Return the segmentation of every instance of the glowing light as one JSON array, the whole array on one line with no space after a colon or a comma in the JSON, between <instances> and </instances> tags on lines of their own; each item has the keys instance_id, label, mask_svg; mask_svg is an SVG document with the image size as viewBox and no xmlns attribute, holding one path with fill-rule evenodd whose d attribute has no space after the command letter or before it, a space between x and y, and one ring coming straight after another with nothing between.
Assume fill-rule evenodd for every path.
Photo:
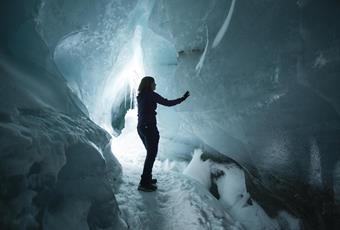
<instances>
[{"instance_id":1,"label":"glowing light","mask_svg":"<svg viewBox=\"0 0 340 230\"><path fill-rule=\"evenodd\" d=\"M142 171L140 169L143 165L144 160L146 151L139 137L136 129L137 125L137 109L133 109L128 111L125 117L126 125L121 134L117 137L113 137L111 143L111 150L112 152L124 166L124 168L128 168L131 170Z\"/></svg>"},{"instance_id":2,"label":"glowing light","mask_svg":"<svg viewBox=\"0 0 340 230\"><path fill-rule=\"evenodd\" d=\"M110 133L113 134L113 130L111 126L111 108L118 107L120 103L124 100L126 106L128 102L130 108L132 108L137 90L138 85L141 79L144 75L143 56L142 54L141 41L142 32L141 27L137 27L132 40L124 47L122 49L116 63L111 72L110 75L105 83L103 94L99 96L97 108L93 116L93 120L103 128Z\"/></svg>"}]
</instances>

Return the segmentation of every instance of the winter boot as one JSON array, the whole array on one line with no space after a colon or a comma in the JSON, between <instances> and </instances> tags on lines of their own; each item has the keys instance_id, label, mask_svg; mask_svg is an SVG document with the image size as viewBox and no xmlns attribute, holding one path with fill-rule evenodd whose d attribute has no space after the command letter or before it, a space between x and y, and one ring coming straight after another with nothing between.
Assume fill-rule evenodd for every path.
<instances>
[{"instance_id":1,"label":"winter boot","mask_svg":"<svg viewBox=\"0 0 340 230\"><path fill-rule=\"evenodd\" d=\"M150 184L142 184L140 183L138 187L138 190L141 191L148 192L152 192L157 190L157 186L153 184L149 183Z\"/></svg>"}]
</instances>

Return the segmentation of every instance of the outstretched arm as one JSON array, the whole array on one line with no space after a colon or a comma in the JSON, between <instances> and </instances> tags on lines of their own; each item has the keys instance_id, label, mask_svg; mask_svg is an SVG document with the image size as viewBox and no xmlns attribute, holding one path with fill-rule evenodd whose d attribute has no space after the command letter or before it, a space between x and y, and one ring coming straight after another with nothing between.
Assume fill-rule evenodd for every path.
<instances>
[{"instance_id":1,"label":"outstretched arm","mask_svg":"<svg viewBox=\"0 0 340 230\"><path fill-rule=\"evenodd\" d=\"M173 106L178 104L182 102L189 96L189 92L187 91L184 95L184 96L173 100L169 100L156 93L154 93L156 102L162 105L167 106Z\"/></svg>"}]
</instances>

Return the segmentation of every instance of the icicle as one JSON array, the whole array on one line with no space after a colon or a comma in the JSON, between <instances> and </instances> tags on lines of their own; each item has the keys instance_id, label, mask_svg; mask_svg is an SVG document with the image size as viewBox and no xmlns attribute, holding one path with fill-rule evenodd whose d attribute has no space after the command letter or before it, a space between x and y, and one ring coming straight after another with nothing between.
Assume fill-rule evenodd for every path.
<instances>
[{"instance_id":1,"label":"icicle","mask_svg":"<svg viewBox=\"0 0 340 230\"><path fill-rule=\"evenodd\" d=\"M200 58L199 62L197 64L195 69L197 72L197 74L199 74L203 65L205 58L208 48L209 43L208 30L207 25L206 28L206 35L207 39L204 51Z\"/></svg>"},{"instance_id":2,"label":"icicle","mask_svg":"<svg viewBox=\"0 0 340 230\"><path fill-rule=\"evenodd\" d=\"M130 87L130 107L128 108L133 109L133 106L134 94L132 85L130 85L129 89Z\"/></svg>"},{"instance_id":3,"label":"icicle","mask_svg":"<svg viewBox=\"0 0 340 230\"><path fill-rule=\"evenodd\" d=\"M220 42L225 34L229 26L233 13L235 6L235 4L236 0L232 0L232 2L227 16L222 26L216 36L213 42L212 47L213 48L217 47Z\"/></svg>"}]
</instances>

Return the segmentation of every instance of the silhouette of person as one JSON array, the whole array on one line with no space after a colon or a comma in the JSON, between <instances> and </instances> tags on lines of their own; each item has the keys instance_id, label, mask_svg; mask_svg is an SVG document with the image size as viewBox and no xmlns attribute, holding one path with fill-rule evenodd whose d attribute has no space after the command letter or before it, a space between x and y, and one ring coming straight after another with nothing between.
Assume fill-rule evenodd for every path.
<instances>
[{"instance_id":1,"label":"silhouette of person","mask_svg":"<svg viewBox=\"0 0 340 230\"><path fill-rule=\"evenodd\" d=\"M152 178L152 170L153 166L158 150L159 137L159 133L157 127L156 118L156 114L157 103L166 106L173 106L178 104L184 101L190 95L188 90L182 97L177 99L171 100L164 98L153 90L157 89L156 88L156 84L154 78L147 76L142 79L138 88L139 92L137 97L138 111L138 121L137 130L140 137L147 151L142 174L138 190L149 192L155 191L157 188L156 184L157 180Z\"/></svg>"}]
</instances>

